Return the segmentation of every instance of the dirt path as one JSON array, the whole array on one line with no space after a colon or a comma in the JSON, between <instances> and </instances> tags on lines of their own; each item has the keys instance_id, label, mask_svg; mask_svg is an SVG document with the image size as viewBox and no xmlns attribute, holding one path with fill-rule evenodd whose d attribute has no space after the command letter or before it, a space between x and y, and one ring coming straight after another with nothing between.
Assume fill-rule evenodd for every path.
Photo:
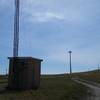
<instances>
[{"instance_id":1,"label":"dirt path","mask_svg":"<svg viewBox=\"0 0 100 100\"><path fill-rule=\"evenodd\" d=\"M91 95L86 99L89 100L100 100L100 87L95 86L91 84L81 81L77 79L72 79L76 82L82 84L90 88L89 93L90 91L92 95Z\"/></svg>"}]
</instances>

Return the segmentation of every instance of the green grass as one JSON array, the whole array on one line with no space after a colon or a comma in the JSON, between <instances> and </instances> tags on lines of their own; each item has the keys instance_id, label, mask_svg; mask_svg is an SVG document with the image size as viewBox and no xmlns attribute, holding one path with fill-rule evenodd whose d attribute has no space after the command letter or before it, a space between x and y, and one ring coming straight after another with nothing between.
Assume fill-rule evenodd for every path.
<instances>
[{"instance_id":1,"label":"green grass","mask_svg":"<svg viewBox=\"0 0 100 100\"><path fill-rule=\"evenodd\" d=\"M5 89L5 87L7 84L6 80L7 81L8 80L4 79L0 78L0 81L4 81L0 83L0 100L85 100L87 95L87 87L84 86L76 83L71 80L70 79L67 75L56 75L54 76L42 76L41 79L41 84L39 89L35 90L19 91L10 91Z\"/></svg>"},{"instance_id":2,"label":"green grass","mask_svg":"<svg viewBox=\"0 0 100 100\"><path fill-rule=\"evenodd\" d=\"M9 76L0 76L0 83L4 83L8 81L7 77Z\"/></svg>"},{"instance_id":3,"label":"green grass","mask_svg":"<svg viewBox=\"0 0 100 100\"><path fill-rule=\"evenodd\" d=\"M82 79L89 80L87 81L92 81L98 83L100 83L100 70L96 70L92 71L83 73L75 74Z\"/></svg>"}]
</instances>

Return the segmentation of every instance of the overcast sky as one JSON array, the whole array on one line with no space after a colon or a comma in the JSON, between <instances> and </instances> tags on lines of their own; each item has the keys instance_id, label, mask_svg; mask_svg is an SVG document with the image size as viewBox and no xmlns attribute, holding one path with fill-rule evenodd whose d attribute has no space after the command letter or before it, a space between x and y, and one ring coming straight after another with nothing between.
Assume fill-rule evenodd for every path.
<instances>
[{"instance_id":1,"label":"overcast sky","mask_svg":"<svg viewBox=\"0 0 100 100\"><path fill-rule=\"evenodd\" d=\"M100 9L100 0L20 0L20 31L19 57L20 56L29 56L37 58L41 58L43 59L42 66L42 73L54 74L55 73L62 73L69 72L69 58L68 51L72 49L72 63L73 71L83 71L95 69L100 62ZM14 0L0 0L0 73L1 73L5 72L8 67L9 62L8 61L7 57L12 56L13 52L13 30L14 30L13 26L14 20L13 22L14 16Z\"/></svg>"}]
</instances>

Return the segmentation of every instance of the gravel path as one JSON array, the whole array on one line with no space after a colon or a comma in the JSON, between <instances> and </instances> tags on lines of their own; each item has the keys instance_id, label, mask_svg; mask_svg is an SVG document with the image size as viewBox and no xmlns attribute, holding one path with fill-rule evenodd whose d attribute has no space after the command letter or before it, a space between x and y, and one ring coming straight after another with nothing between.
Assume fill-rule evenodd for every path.
<instances>
[{"instance_id":1,"label":"gravel path","mask_svg":"<svg viewBox=\"0 0 100 100\"><path fill-rule=\"evenodd\" d=\"M79 80L77 79L72 79L76 82L82 84L90 88L89 92L93 95L91 95L86 99L89 100L100 100L100 87L96 86L93 85Z\"/></svg>"}]
</instances>

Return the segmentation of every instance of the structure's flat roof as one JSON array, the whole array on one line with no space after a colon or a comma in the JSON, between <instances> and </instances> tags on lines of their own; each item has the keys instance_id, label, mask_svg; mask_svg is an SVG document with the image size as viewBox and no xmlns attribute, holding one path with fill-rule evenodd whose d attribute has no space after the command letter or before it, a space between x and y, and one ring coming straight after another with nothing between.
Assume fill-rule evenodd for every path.
<instances>
[{"instance_id":1,"label":"structure's flat roof","mask_svg":"<svg viewBox=\"0 0 100 100\"><path fill-rule=\"evenodd\" d=\"M8 59L30 59L39 61L43 61L43 59L40 59L32 57L8 57Z\"/></svg>"}]
</instances>

